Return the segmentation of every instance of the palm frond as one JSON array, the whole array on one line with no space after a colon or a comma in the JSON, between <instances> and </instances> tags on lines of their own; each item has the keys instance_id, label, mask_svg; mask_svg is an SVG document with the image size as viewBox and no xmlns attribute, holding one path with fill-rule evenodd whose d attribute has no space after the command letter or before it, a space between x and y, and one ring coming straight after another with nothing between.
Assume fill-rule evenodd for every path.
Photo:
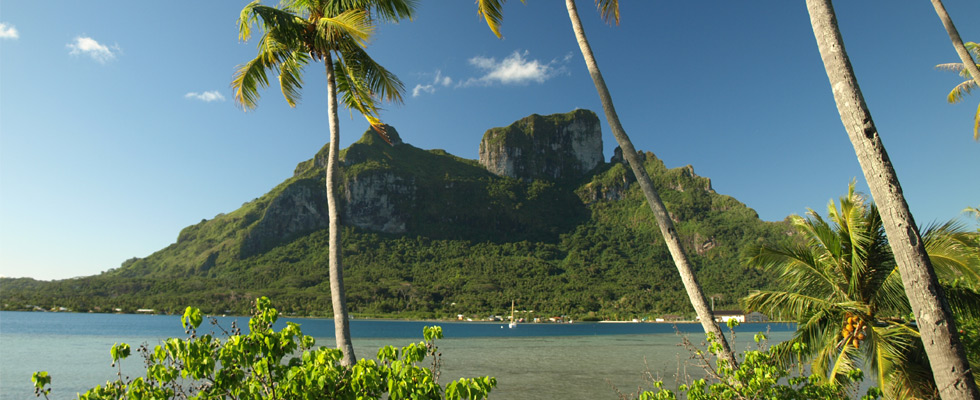
<instances>
[{"instance_id":1,"label":"palm frond","mask_svg":"<svg viewBox=\"0 0 980 400\"><path fill-rule=\"evenodd\" d=\"M816 260L816 264L828 281L834 286L836 291L844 297L850 296L849 283L851 277L848 252L849 248L846 242L847 235L840 235L840 227L833 227L818 214L812 210L808 210L808 219L801 219L793 224L806 240L806 251L810 252Z\"/></svg>"},{"instance_id":2,"label":"palm frond","mask_svg":"<svg viewBox=\"0 0 980 400\"><path fill-rule=\"evenodd\" d=\"M377 15L379 19L386 21L397 21L403 19L413 20L418 1L416 0L370 0L370 7L366 7L372 15Z\"/></svg>"},{"instance_id":3,"label":"palm frond","mask_svg":"<svg viewBox=\"0 0 980 400\"><path fill-rule=\"evenodd\" d=\"M261 53L255 58L245 64L237 66L231 85L235 93L235 102L246 110L250 110L257 107L257 103L260 97L259 89L269 87L267 72L272 67L267 64L267 57Z\"/></svg>"},{"instance_id":4,"label":"palm frond","mask_svg":"<svg viewBox=\"0 0 980 400\"><path fill-rule=\"evenodd\" d=\"M610 23L610 21L614 21L617 26L620 20L620 16L619 9L618 0L596 0L596 5L600 15L606 23Z\"/></svg>"},{"instance_id":5,"label":"palm frond","mask_svg":"<svg viewBox=\"0 0 980 400\"><path fill-rule=\"evenodd\" d=\"M360 71L356 70L347 64L343 57L337 57L333 61L338 93L340 95L342 104L349 109L358 111L366 116L371 115L375 115L377 111L374 101L374 97L364 82L364 78Z\"/></svg>"},{"instance_id":6,"label":"palm frond","mask_svg":"<svg viewBox=\"0 0 980 400\"><path fill-rule=\"evenodd\" d=\"M302 70L309 60L307 53L300 51L292 51L279 65L279 73L278 77L281 89L285 99L291 107L295 107L301 98L302 80Z\"/></svg>"},{"instance_id":7,"label":"palm frond","mask_svg":"<svg viewBox=\"0 0 980 400\"><path fill-rule=\"evenodd\" d=\"M976 207L967 207L962 210L963 213L971 214L980 221L980 206ZM980 231L977 232L980 233Z\"/></svg>"},{"instance_id":8,"label":"palm frond","mask_svg":"<svg viewBox=\"0 0 980 400\"><path fill-rule=\"evenodd\" d=\"M260 5L260 0L254 0L243 8L238 19L239 31L239 40L246 41L250 39L251 35L251 28L257 21L257 15L253 12L253 8Z\"/></svg>"},{"instance_id":9,"label":"palm frond","mask_svg":"<svg viewBox=\"0 0 980 400\"><path fill-rule=\"evenodd\" d=\"M862 308L860 303L837 303L824 298L795 293L780 291L754 291L742 300L742 304L747 310L760 311L779 319L790 319L799 322L811 319L814 312L818 310L854 310Z\"/></svg>"},{"instance_id":10,"label":"palm frond","mask_svg":"<svg viewBox=\"0 0 980 400\"><path fill-rule=\"evenodd\" d=\"M965 69L964 64L960 63L943 63L935 66L935 68L940 70L956 72L958 73Z\"/></svg>"},{"instance_id":11,"label":"palm frond","mask_svg":"<svg viewBox=\"0 0 980 400\"><path fill-rule=\"evenodd\" d=\"M334 61L334 70L343 72L336 74L337 89L341 97L341 101L348 109L359 111L369 123L373 130L386 142L390 145L393 144L377 115L379 110L375 103L375 97L368 87L362 72L356 69L356 65L352 66L345 62L341 57Z\"/></svg>"},{"instance_id":12,"label":"palm frond","mask_svg":"<svg viewBox=\"0 0 980 400\"><path fill-rule=\"evenodd\" d=\"M896 364L884 351L874 351L872 356L868 358L870 361L869 369L876 372L876 381L878 387L884 390L886 385L888 382L888 377ZM874 343L874 339L872 339L871 343Z\"/></svg>"},{"instance_id":13,"label":"palm frond","mask_svg":"<svg viewBox=\"0 0 980 400\"><path fill-rule=\"evenodd\" d=\"M325 2L317 0L280 0L278 7L284 10L287 10L298 15L310 16L309 15L311 11L317 9L318 5Z\"/></svg>"},{"instance_id":14,"label":"palm frond","mask_svg":"<svg viewBox=\"0 0 980 400\"><path fill-rule=\"evenodd\" d=\"M478 14L482 19L486 20L488 26L493 33L499 38L501 38L500 27L503 17L502 12L502 8L506 0L476 0Z\"/></svg>"},{"instance_id":15,"label":"palm frond","mask_svg":"<svg viewBox=\"0 0 980 400\"><path fill-rule=\"evenodd\" d=\"M980 249L976 248L975 234L967 231L964 224L952 220L944 223L927 225L923 230L923 241L930 259L940 278L950 281L959 279L967 282L973 287L980 287L980 256Z\"/></svg>"},{"instance_id":16,"label":"palm frond","mask_svg":"<svg viewBox=\"0 0 980 400\"><path fill-rule=\"evenodd\" d=\"M848 196L839 199L840 208L835 221L839 227L838 236L842 238L843 249L842 256L846 254L848 265L845 272L850 274L848 285L848 293L853 296L861 292L865 276L868 272L868 266L869 256L874 246L873 240L875 232L870 229L873 222L870 214L865 205L864 199L854 193L855 182L853 180L849 186ZM835 208L831 205L831 211Z\"/></svg>"},{"instance_id":17,"label":"palm frond","mask_svg":"<svg viewBox=\"0 0 980 400\"><path fill-rule=\"evenodd\" d=\"M843 252L842 238L837 235L837 231L826 222L819 214L812 210L808 210L806 219L798 217L792 219L793 227L804 236L807 246L814 254L815 258L830 265L836 269L835 273L843 274L840 263Z\"/></svg>"},{"instance_id":18,"label":"palm frond","mask_svg":"<svg viewBox=\"0 0 980 400\"><path fill-rule=\"evenodd\" d=\"M865 260L866 270L858 279L859 283L857 291L860 291L859 298L868 299L876 308L881 306L890 307L899 306L903 301L907 300L902 286L900 277L897 273L895 260L886 236L882 220L877 208L873 203L869 203L865 217L866 222L865 231L869 238L866 248ZM891 285L896 282L898 283L897 292L890 291Z\"/></svg>"},{"instance_id":19,"label":"palm frond","mask_svg":"<svg viewBox=\"0 0 980 400\"><path fill-rule=\"evenodd\" d=\"M304 43L303 37L308 25L306 21L290 11L257 4L251 4L245 8L249 8L251 15L250 20L263 22L260 25L265 34L271 37L277 42L287 47L297 49L301 47Z\"/></svg>"},{"instance_id":20,"label":"palm frond","mask_svg":"<svg viewBox=\"0 0 980 400\"><path fill-rule=\"evenodd\" d=\"M976 82L971 79L970 80L966 80L959 84L954 87L949 93L947 97L948 103L957 103L961 101L975 89L977 88Z\"/></svg>"},{"instance_id":21,"label":"palm frond","mask_svg":"<svg viewBox=\"0 0 980 400\"><path fill-rule=\"evenodd\" d=\"M399 103L403 102L402 94L405 90L403 82L393 73L388 70L375 61L362 47L346 43L342 51L344 60L349 70L354 72L363 77L363 82L371 95L384 101Z\"/></svg>"},{"instance_id":22,"label":"palm frond","mask_svg":"<svg viewBox=\"0 0 980 400\"><path fill-rule=\"evenodd\" d=\"M375 26L371 22L364 10L349 10L335 16L318 18L315 22L314 48L321 53L337 50L337 44L348 38L353 41L359 46L366 46L373 34Z\"/></svg>"},{"instance_id":23,"label":"palm frond","mask_svg":"<svg viewBox=\"0 0 980 400\"><path fill-rule=\"evenodd\" d=\"M852 382L847 378L849 372L859 368L860 352L858 348L846 342L846 338L844 343L834 348L827 348L827 355L833 357L832 367L827 373L827 377L831 379L834 383L844 386Z\"/></svg>"},{"instance_id":24,"label":"palm frond","mask_svg":"<svg viewBox=\"0 0 980 400\"><path fill-rule=\"evenodd\" d=\"M906 399L935 399L940 397L937 389L928 358L925 353L921 340L916 340L910 347L904 350L903 362L892 365L887 376L887 382L881 386L887 398Z\"/></svg>"},{"instance_id":25,"label":"palm frond","mask_svg":"<svg viewBox=\"0 0 980 400\"><path fill-rule=\"evenodd\" d=\"M295 107L300 97L300 90L302 86L301 72L303 67L307 64L308 58L304 52L290 49L266 33L259 42L259 52L255 59L237 68L231 85L235 91L235 99L237 104L248 110L256 108L259 97L259 89L268 87L268 71L272 71L277 74L282 92L291 107Z\"/></svg>"},{"instance_id":26,"label":"palm frond","mask_svg":"<svg viewBox=\"0 0 980 400\"><path fill-rule=\"evenodd\" d=\"M968 69L964 68L959 72L960 77L964 78L966 80L970 80L972 79L972 75L970 71ZM977 64L978 68L980 68L980 64Z\"/></svg>"},{"instance_id":27,"label":"palm frond","mask_svg":"<svg viewBox=\"0 0 980 400\"><path fill-rule=\"evenodd\" d=\"M980 318L980 294L975 291L968 288L960 287L944 287L944 291L947 297L951 308L958 317L969 318Z\"/></svg>"},{"instance_id":28,"label":"palm frond","mask_svg":"<svg viewBox=\"0 0 980 400\"><path fill-rule=\"evenodd\" d=\"M904 365L911 361L908 354L916 346L921 346L918 332L906 324L888 324L881 326L871 326L868 332L868 338L862 343L871 371L877 371L878 385L884 387L888 382L893 380L893 374L896 367Z\"/></svg>"},{"instance_id":29,"label":"palm frond","mask_svg":"<svg viewBox=\"0 0 980 400\"><path fill-rule=\"evenodd\" d=\"M290 0L295 5L300 5L306 8L312 8L317 10L319 16L335 16L347 11L357 9L362 10L369 14L372 20L377 20L389 22L396 22L402 19L413 19L418 0L338 0L326 1Z\"/></svg>"},{"instance_id":30,"label":"palm frond","mask_svg":"<svg viewBox=\"0 0 980 400\"><path fill-rule=\"evenodd\" d=\"M978 108L976 113L975 116L974 135L974 139L980 141L980 104L978 104Z\"/></svg>"},{"instance_id":31,"label":"palm frond","mask_svg":"<svg viewBox=\"0 0 980 400\"><path fill-rule=\"evenodd\" d=\"M907 315L912 311L898 269L893 267L883 279L874 281L868 285L872 287L877 287L877 289L870 292L868 299L869 305L873 308L878 315L901 316Z\"/></svg>"},{"instance_id":32,"label":"palm frond","mask_svg":"<svg viewBox=\"0 0 980 400\"><path fill-rule=\"evenodd\" d=\"M838 287L838 283L820 266L820 261L816 259L808 247L801 245L790 247L783 247L774 249L763 247L750 247L748 253L753 255L746 261L746 265L762 269L768 273L776 276L782 286L793 291L805 290L809 293L818 293L823 296L829 296Z\"/></svg>"},{"instance_id":33,"label":"palm frond","mask_svg":"<svg viewBox=\"0 0 980 400\"><path fill-rule=\"evenodd\" d=\"M792 338L776 346L775 351L783 365L791 364L797 355L793 348L794 344L799 344L803 345L801 354L797 354L801 357L800 362L811 359L818 353L825 343L833 342L838 331L836 326L830 323L831 320L837 319L837 314L825 309L818 309L808 319L798 322L797 329Z\"/></svg>"},{"instance_id":34,"label":"palm frond","mask_svg":"<svg viewBox=\"0 0 980 400\"><path fill-rule=\"evenodd\" d=\"M973 42L964 42L964 46L972 56L975 60L980 61L980 44Z\"/></svg>"}]
</instances>

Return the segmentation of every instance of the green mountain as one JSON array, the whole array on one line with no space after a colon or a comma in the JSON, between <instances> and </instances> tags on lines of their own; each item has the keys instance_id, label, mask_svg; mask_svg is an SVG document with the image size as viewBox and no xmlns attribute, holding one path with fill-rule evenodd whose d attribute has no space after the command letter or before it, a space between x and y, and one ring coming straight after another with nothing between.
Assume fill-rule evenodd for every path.
<instances>
[{"instance_id":1,"label":"green mountain","mask_svg":"<svg viewBox=\"0 0 980 400\"><path fill-rule=\"evenodd\" d=\"M388 126L394 145L383 142L370 130L341 153L342 185L343 259L349 306L356 316L448 317L502 313L512 301L540 316L564 314L580 317L625 318L693 313L652 215L619 152L608 162L603 161L599 119L589 110L578 111L547 116L531 115L507 127L488 129L480 146L480 160L463 159L439 150L422 150L402 142L398 131ZM79 311L133 311L142 307L173 314L192 304L209 313L245 313L252 298L267 295L287 314L323 316L331 313L326 263L327 225L324 170L326 146L311 159L298 164L292 176L264 195L233 211L182 229L175 243L146 257L127 260L118 268L94 276L49 282L4 278L0 282L0 303L4 310L61 307ZM763 287L767 279L740 264L740 249L749 243L785 240L787 225L761 221L753 210L731 197L713 192L709 179L695 175L691 166L669 169L651 153L645 153L645 164L669 209L707 295L718 295L718 308L729 308L750 290Z\"/></svg>"}]
</instances>

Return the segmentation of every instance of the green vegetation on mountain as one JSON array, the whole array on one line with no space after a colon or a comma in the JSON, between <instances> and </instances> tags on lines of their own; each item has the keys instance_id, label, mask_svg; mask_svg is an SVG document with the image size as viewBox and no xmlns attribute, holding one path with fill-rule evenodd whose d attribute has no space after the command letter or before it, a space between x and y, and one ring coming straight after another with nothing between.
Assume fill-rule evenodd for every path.
<instances>
[{"instance_id":1,"label":"green vegetation on mountain","mask_svg":"<svg viewBox=\"0 0 980 400\"><path fill-rule=\"evenodd\" d=\"M577 318L639 318L675 314L692 317L694 313L651 213L629 169L621 162L604 163L578 181L523 180L491 174L476 161L463 159L439 150L422 150L401 142L397 132L389 126L394 146L386 144L370 131L341 154L344 231L342 237L348 305L354 315L425 318L455 318L458 314L483 316L503 313L515 299L519 310L534 310L534 316L570 315ZM294 176L239 209L182 229L175 243L147 257L127 260L118 268L94 276L49 282L3 278L0 302L4 310L61 307L77 311L110 312L117 308L129 313L141 308L177 314L188 304L197 304L206 313L247 314L251 299L264 295L276 299L279 310L290 315L326 316L331 310L326 255L327 238L322 169L326 148L310 160L298 164ZM788 239L788 224L761 221L755 212L733 198L713 192L709 179L695 175L691 166L669 169L651 153L645 153L644 165L659 189L707 295L717 296L717 309L735 308L738 299L770 281L760 271L741 265L741 250L751 244L771 244Z\"/></svg>"}]
</instances>

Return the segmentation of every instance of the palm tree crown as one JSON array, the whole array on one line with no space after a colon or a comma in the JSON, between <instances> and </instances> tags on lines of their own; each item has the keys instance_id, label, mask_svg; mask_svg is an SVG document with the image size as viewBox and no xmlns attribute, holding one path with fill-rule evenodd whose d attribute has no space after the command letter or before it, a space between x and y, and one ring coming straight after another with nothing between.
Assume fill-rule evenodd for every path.
<instances>
[{"instance_id":1,"label":"palm tree crown","mask_svg":"<svg viewBox=\"0 0 980 400\"><path fill-rule=\"evenodd\" d=\"M750 265L762 268L774 275L778 289L754 292L742 300L746 309L763 311L776 318L793 320L799 324L792 340L780 345L787 361L794 345L803 344L814 374L838 382L846 382L845 377L863 363L874 372L881 388L894 397L927 395L935 390L914 321L910 319L911 310L877 208L854 190L853 182L846 196L840 198L839 204L829 203L827 220L810 209L807 218L792 216L792 224L802 239L797 244L778 248L759 247L751 250ZM930 257L941 277L961 277L973 281L977 268L970 255L977 250L971 247L962 226L952 223L931 227L923 236ZM956 311L980 311L976 293L970 290L950 288L947 292Z\"/></svg>"},{"instance_id":2,"label":"palm tree crown","mask_svg":"<svg viewBox=\"0 0 980 400\"><path fill-rule=\"evenodd\" d=\"M952 71L956 72L966 80L957 85L951 90L947 96L948 103L957 103L963 100L973 90L977 88L977 84L969 70L961 63L946 63L935 66L939 69ZM980 60L980 45L974 42L967 42L963 44L975 60ZM978 104L978 109L975 116L974 137L975 140L980 140L980 104ZM976 64L979 69L980 64Z\"/></svg>"},{"instance_id":3,"label":"palm tree crown","mask_svg":"<svg viewBox=\"0 0 980 400\"><path fill-rule=\"evenodd\" d=\"M244 7L238 21L241 40L246 41L252 36L253 26L258 25L262 32L258 45L258 54L254 59L238 67L232 82L236 102L246 109L255 109L260 96L259 89L269 86L268 71L276 72L284 99L294 108L301 97L303 67L312 60L332 63L331 67L336 71L337 89L344 105L350 109L359 111L386 141L378 115L377 100L401 102L404 85L395 75L373 60L364 49L373 35L376 20L394 20L412 17L415 0L290 0L281 2L280 8L265 6L257 0Z\"/></svg>"}]
</instances>

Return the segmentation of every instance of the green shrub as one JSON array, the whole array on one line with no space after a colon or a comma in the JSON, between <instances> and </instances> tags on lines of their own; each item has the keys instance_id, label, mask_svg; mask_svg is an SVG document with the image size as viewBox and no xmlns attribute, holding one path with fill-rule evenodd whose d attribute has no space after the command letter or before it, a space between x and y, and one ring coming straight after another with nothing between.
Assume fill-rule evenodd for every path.
<instances>
[{"instance_id":1,"label":"green shrub","mask_svg":"<svg viewBox=\"0 0 980 400\"><path fill-rule=\"evenodd\" d=\"M143 345L139 350L145 359L147 376L124 380L120 371L117 379L95 387L81 395L80 399L292 399L485 399L496 384L496 379L491 377L460 379L442 387L438 382L438 353L433 341L442 338L442 329L437 326L423 328L424 340L401 348L386 346L378 351L377 360L362 359L352 366L340 366L341 350L321 347L314 349L314 338L303 335L298 324L288 322L286 327L276 333L272 328L279 315L267 297L257 299L249 325L249 333L245 336L234 324L223 341L209 334L198 336L196 330L203 320L200 310L191 306L186 309L181 321L189 337L185 339L169 338L152 350ZM38 396L49 397L51 377L44 371L35 373L32 379ZM115 344L110 351L115 366L132 353L128 344ZM433 369L418 366L429 356L433 357Z\"/></svg>"},{"instance_id":2,"label":"green shrub","mask_svg":"<svg viewBox=\"0 0 980 400\"><path fill-rule=\"evenodd\" d=\"M846 384L838 384L822 379L818 376L804 376L804 370L785 366L779 356L777 346L765 350L762 344L767 338L762 332L755 335L754 340L760 345L758 350L750 350L743 353L739 365L734 368L716 357L721 350L721 346L710 333L706 335L708 346L707 353L695 349L695 358L700 360L707 374L707 378L694 380L678 387L677 393L665 388L663 382L659 380L653 382L654 390L639 392L639 400L670 400L681 398L696 400L719 399L756 399L841 400L850 399L853 394ZM877 400L882 394L877 387L870 387L861 400ZM861 381L864 377L859 369L854 369L847 375L848 383ZM794 343L792 351L798 356L805 354L804 343ZM709 358L716 358L718 367L712 370ZM731 319L728 326L732 329L739 324ZM685 345L692 348L685 338Z\"/></svg>"}]
</instances>

